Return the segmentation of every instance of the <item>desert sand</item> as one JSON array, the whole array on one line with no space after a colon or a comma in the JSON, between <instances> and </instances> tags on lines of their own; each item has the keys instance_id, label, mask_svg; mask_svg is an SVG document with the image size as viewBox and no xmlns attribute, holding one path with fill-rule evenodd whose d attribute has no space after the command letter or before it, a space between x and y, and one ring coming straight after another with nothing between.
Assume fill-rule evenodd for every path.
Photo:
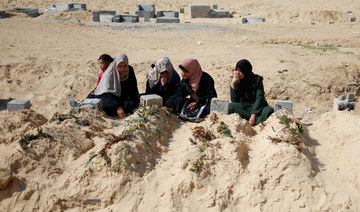
<instances>
[{"instance_id":1,"label":"desert sand","mask_svg":"<svg viewBox=\"0 0 360 212\"><path fill-rule=\"evenodd\" d=\"M276 0L270 1L204 1L200 2L167 0L155 1L97 1L83 0L76 3L87 3L87 11L46 14L32 19L23 14L9 13L8 18L0 19L0 135L0 211L255 211L360 211L360 120L358 103L360 76L360 6L356 0L334 1L294 1ZM200 123L184 122L163 108L141 109L122 120L108 118L100 111L85 107L74 113L70 113L69 99L82 100L94 88L99 70L96 59L104 52L114 56L118 53L127 54L136 74L140 93L145 91L146 75L150 70L150 65L163 56L169 57L176 68L185 57L197 57L203 69L213 77L219 98L229 99L229 85L236 62L244 57L252 63L254 73L263 76L267 101L274 107L274 100L290 100L294 102L293 115L282 110L275 113L263 124L253 127L245 120L234 114L213 113ZM135 24L92 22L92 10L116 10L117 14L127 11L134 15L138 3L154 3L157 10L177 10L184 7L186 12L180 15L180 24L168 24L144 23L142 18ZM230 11L233 17L224 19L190 18L188 5L192 3L208 3ZM47 9L51 3L72 3L31 0L0 1L0 11L17 7ZM333 98L349 93L355 94L355 111L333 111ZM29 99L32 105L30 110L12 112L6 111L6 103L10 98ZM40 128L43 134L23 148L18 142L27 135L37 135ZM265 17L266 23L242 24L242 17ZM193 131L202 127L212 137L211 141L196 137ZM222 122L229 128L230 137L217 131ZM289 127L282 123L281 119L290 121ZM349 17L356 17L356 22L349 22Z\"/></svg>"}]
</instances>

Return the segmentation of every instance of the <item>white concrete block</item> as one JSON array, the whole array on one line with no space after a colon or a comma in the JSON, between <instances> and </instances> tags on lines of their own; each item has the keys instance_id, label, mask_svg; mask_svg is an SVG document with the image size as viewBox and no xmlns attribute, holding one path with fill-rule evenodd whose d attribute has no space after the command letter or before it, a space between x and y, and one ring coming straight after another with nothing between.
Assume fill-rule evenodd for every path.
<instances>
[{"instance_id":1,"label":"white concrete block","mask_svg":"<svg viewBox=\"0 0 360 212\"><path fill-rule=\"evenodd\" d=\"M214 98L211 100L210 111L210 112L217 111L227 114L228 114L229 100Z\"/></svg>"},{"instance_id":2,"label":"white concrete block","mask_svg":"<svg viewBox=\"0 0 360 212\"><path fill-rule=\"evenodd\" d=\"M158 105L162 107L162 103L163 101L161 96L155 94L152 94L148 95L142 95L140 99L140 106L147 107L147 106Z\"/></svg>"},{"instance_id":3,"label":"white concrete block","mask_svg":"<svg viewBox=\"0 0 360 212\"><path fill-rule=\"evenodd\" d=\"M27 109L30 109L31 105L29 100L25 100L15 99L7 103L7 107L8 111L15 111Z\"/></svg>"},{"instance_id":4,"label":"white concrete block","mask_svg":"<svg viewBox=\"0 0 360 212\"><path fill-rule=\"evenodd\" d=\"M291 114L292 112L293 106L293 102L288 100L276 100L274 104L274 110L276 111L280 110L284 108L290 112Z\"/></svg>"},{"instance_id":5,"label":"white concrete block","mask_svg":"<svg viewBox=\"0 0 360 212\"><path fill-rule=\"evenodd\" d=\"M95 109L103 110L102 109L102 101L101 99L93 98L88 98L86 99L79 104L82 105L88 105Z\"/></svg>"}]
</instances>

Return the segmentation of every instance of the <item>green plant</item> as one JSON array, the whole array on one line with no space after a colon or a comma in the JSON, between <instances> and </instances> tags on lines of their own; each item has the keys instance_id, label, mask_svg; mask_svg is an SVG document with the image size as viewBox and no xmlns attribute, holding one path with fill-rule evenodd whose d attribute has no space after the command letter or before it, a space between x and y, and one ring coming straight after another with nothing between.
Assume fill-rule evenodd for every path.
<instances>
[{"instance_id":1,"label":"green plant","mask_svg":"<svg viewBox=\"0 0 360 212\"><path fill-rule=\"evenodd\" d=\"M285 63L286 61L282 59L280 59L279 62L281 63Z\"/></svg>"},{"instance_id":2,"label":"green plant","mask_svg":"<svg viewBox=\"0 0 360 212\"><path fill-rule=\"evenodd\" d=\"M338 48L332 45L323 45L315 46L302 44L298 44L298 46L305 48L319 50L325 51L330 50L339 51Z\"/></svg>"},{"instance_id":3,"label":"green plant","mask_svg":"<svg viewBox=\"0 0 360 212\"><path fill-rule=\"evenodd\" d=\"M200 159L196 160L193 164L193 167L189 169L190 171L198 173L200 172L203 165L204 164L202 160Z\"/></svg>"},{"instance_id":4,"label":"green plant","mask_svg":"<svg viewBox=\"0 0 360 212\"><path fill-rule=\"evenodd\" d=\"M127 165L126 159L130 156L131 156L131 149L129 145L124 143L122 143L122 144L117 150L116 154L118 154L119 158L118 162L114 165L112 167L113 170L118 171L119 171L120 166L122 165L126 167Z\"/></svg>"},{"instance_id":5,"label":"green plant","mask_svg":"<svg viewBox=\"0 0 360 212\"><path fill-rule=\"evenodd\" d=\"M89 160L87 162L85 166L85 169L91 162L91 160L97 156L97 154L93 154L89 156Z\"/></svg>"},{"instance_id":6,"label":"green plant","mask_svg":"<svg viewBox=\"0 0 360 212\"><path fill-rule=\"evenodd\" d=\"M204 139L208 141L210 141L216 138L214 134L209 130L205 130L204 127L200 126L198 126L192 129L193 130L192 133L195 138Z\"/></svg>"},{"instance_id":7,"label":"green plant","mask_svg":"<svg viewBox=\"0 0 360 212\"><path fill-rule=\"evenodd\" d=\"M217 132L218 132L223 135L228 137L232 137L231 133L228 127L224 122L220 122L220 124L217 128Z\"/></svg>"},{"instance_id":8,"label":"green plant","mask_svg":"<svg viewBox=\"0 0 360 212\"><path fill-rule=\"evenodd\" d=\"M286 125L286 127L289 127L291 122L291 119L284 115L280 117L280 123Z\"/></svg>"},{"instance_id":9,"label":"green plant","mask_svg":"<svg viewBox=\"0 0 360 212\"><path fill-rule=\"evenodd\" d=\"M54 140L52 136L49 134L44 133L40 127L38 130L38 133L35 135L31 134L27 134L20 139L19 142L20 145L23 150L25 150L29 147L27 147L30 142L30 141L40 138L38 137L49 138L50 140Z\"/></svg>"}]
</instances>

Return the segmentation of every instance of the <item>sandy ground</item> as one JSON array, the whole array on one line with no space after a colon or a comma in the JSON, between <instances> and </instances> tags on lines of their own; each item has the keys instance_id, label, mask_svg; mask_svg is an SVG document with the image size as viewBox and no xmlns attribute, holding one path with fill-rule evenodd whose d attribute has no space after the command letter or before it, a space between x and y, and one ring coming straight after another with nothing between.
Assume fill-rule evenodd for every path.
<instances>
[{"instance_id":1,"label":"sandy ground","mask_svg":"<svg viewBox=\"0 0 360 212\"><path fill-rule=\"evenodd\" d=\"M234 17L229 19L190 19L188 4L199 2L169 0L165 1L108 1L89 1L78 1L87 4L88 11L66 13L46 14L33 19L22 14L10 14L10 18L0 19L0 134L0 207L7 211L99 210L104 211L360 211L360 205L360 136L360 120L358 103L360 74L360 5L354 0L340 1L304 1L290 2L283 0L269 1L204 1L230 11ZM183 122L162 108L154 108L147 112L141 110L123 120L113 120L96 111L86 108L59 121L60 114L69 114L68 99L81 100L94 88L99 70L96 59L103 53L114 55L122 52L128 55L130 64L134 67L140 92L145 92L146 75L150 70L150 65L163 56L168 56L176 67L186 57L197 58L204 70L215 79L215 87L220 98L229 99L229 85L236 62L246 57L252 64L254 72L264 77L264 84L267 100L272 107L275 100L290 100L294 102L293 116L282 111L271 116L265 124L252 128L238 116L217 114L218 122L208 118L200 123ZM156 10L177 10L185 7L185 13L180 15L181 24L168 24L144 23L142 17L137 24L93 23L91 10L116 10L117 14L127 11L134 15L137 3L156 3ZM47 9L52 1L17 1L0 1L0 11L15 7ZM349 93L355 93L356 106L354 111L332 111L333 99ZM32 110L13 112L5 110L8 98L30 99ZM37 134L39 128L54 138L42 137L32 141L24 151L18 141L27 134ZM193 129L200 126L213 133L216 138L207 142L193 136ZM241 24L242 17L265 17L265 23ZM228 127L233 137L227 137L216 131L222 120ZM296 137L302 148L281 141L294 139L291 129L297 129ZM278 122L284 114L293 122L289 128ZM115 137L125 134L126 138L112 143ZM357 21L349 24L349 17L355 17ZM299 126L304 126L304 132L299 132Z\"/></svg>"}]
</instances>

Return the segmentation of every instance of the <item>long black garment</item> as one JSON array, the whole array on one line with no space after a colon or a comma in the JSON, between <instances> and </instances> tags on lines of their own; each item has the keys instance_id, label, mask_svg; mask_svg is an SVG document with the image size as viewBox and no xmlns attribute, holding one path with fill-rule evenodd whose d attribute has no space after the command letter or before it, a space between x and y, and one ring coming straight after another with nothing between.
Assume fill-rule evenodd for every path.
<instances>
[{"instance_id":1,"label":"long black garment","mask_svg":"<svg viewBox=\"0 0 360 212\"><path fill-rule=\"evenodd\" d=\"M210 103L212 98L217 97L217 94L214 85L214 81L212 77L207 73L206 72L202 72L202 74L201 79L199 83L199 87L196 93L199 98L196 102L197 102L198 107L203 105L207 102L208 102L207 106L205 110L204 115L208 115L210 112ZM172 100L173 101L168 100L169 104L168 107L172 108L176 112L180 113L185 103L188 99L185 97L187 96L193 93L193 92L192 88L188 85L188 79L182 79L180 86L177 90L176 95ZM195 102L195 100L190 97L191 101Z\"/></svg>"},{"instance_id":2,"label":"long black garment","mask_svg":"<svg viewBox=\"0 0 360 212\"><path fill-rule=\"evenodd\" d=\"M103 109L109 117L110 116L117 116L117 108L119 107L123 107L125 113L132 113L135 108L138 107L138 98L139 94L137 84L137 80L132 66L129 65L129 75L127 80L121 82L121 95L122 96L118 97L113 94L107 93L96 96L94 97L96 98L100 98L102 99Z\"/></svg>"}]
</instances>

